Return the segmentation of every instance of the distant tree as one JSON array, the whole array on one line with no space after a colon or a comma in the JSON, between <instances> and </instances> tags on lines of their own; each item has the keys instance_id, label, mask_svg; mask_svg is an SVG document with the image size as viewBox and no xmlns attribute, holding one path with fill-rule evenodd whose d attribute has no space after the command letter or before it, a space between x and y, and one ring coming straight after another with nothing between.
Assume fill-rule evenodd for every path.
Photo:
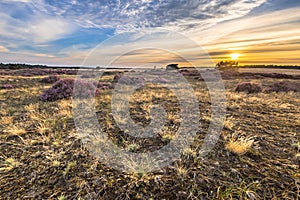
<instances>
[{"instance_id":1,"label":"distant tree","mask_svg":"<svg viewBox=\"0 0 300 200\"><path fill-rule=\"evenodd\" d=\"M170 64L166 66L166 69L169 70L178 70L179 69L178 64Z\"/></svg>"},{"instance_id":2,"label":"distant tree","mask_svg":"<svg viewBox=\"0 0 300 200\"><path fill-rule=\"evenodd\" d=\"M231 60L233 61L221 61L216 64L216 68L220 69L233 68L238 66L239 65L238 61L237 61Z\"/></svg>"}]
</instances>

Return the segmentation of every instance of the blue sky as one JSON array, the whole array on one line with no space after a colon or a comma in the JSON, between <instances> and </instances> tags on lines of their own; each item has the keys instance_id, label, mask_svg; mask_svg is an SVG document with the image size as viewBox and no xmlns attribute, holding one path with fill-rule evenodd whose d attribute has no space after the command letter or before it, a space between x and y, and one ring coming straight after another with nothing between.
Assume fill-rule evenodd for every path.
<instances>
[{"instance_id":1,"label":"blue sky","mask_svg":"<svg viewBox=\"0 0 300 200\"><path fill-rule=\"evenodd\" d=\"M149 28L158 30L162 29L180 33L194 41L202 48L201 53L199 49L194 48L194 52L190 51L183 56L193 60L200 59L207 52L212 61L216 62L221 59L226 59L233 53L239 53L241 62L246 64L253 63L280 64L284 61L288 64L300 64L299 54L300 32L300 1L296 0L187 0L175 0L171 1L163 0L103 0L99 1L87 0L63 0L59 1L49 0L0 0L0 62L8 63L12 62L57 65L80 65L86 63L90 65L103 65L100 59L89 58L90 52L97 52L102 45L98 46L102 42L115 36L130 31L140 32L145 29ZM158 35L150 40L145 38L138 41L131 39L137 37L134 33L125 38L116 45L116 40L110 40L112 44L106 42L105 53L97 54L111 60L124 51L118 51L118 45L125 49L135 46L147 46L151 42L163 44L171 42ZM172 48L166 44L161 46L173 50L184 49L184 45L179 40L172 40ZM144 62L159 62L160 58L155 59L155 56L149 56ZM169 58L163 61L171 63L170 55L166 54ZM139 61L133 64L138 66L141 58L135 58ZM147 55L151 53L147 50ZM85 62L88 58L89 62Z\"/></svg>"}]
</instances>

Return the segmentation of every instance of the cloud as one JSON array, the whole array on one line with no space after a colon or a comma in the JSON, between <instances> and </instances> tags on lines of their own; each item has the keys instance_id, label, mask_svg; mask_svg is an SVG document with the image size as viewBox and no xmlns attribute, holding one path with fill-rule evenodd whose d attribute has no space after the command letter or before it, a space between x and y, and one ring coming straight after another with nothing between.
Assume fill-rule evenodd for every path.
<instances>
[{"instance_id":1,"label":"cloud","mask_svg":"<svg viewBox=\"0 0 300 200\"><path fill-rule=\"evenodd\" d=\"M11 51L31 53L30 60L44 59L50 62L66 60L66 63L77 62L84 59L88 52L100 42L112 35L129 31L142 31L147 28L153 28L157 30L164 29L181 33L197 41L198 45L203 46L215 56L221 56L222 52L228 52L232 49L241 49L247 46L256 46L268 44L273 45L278 43L298 41L300 12L299 8L284 10L280 8L284 3L279 0L177 0L105 0L101 1L89 0L63 0L59 1L47 0L5 0L0 2L0 45L7 48ZM140 34L135 34L123 39L116 44L110 44L101 52L107 59L111 59L120 53L120 48L129 47L138 48L156 46L161 43L168 49L181 48L191 60L201 59L204 55L195 47L190 47L180 40L168 40L162 35L157 35L153 38L142 38ZM139 51L128 55L124 57L142 62L141 56L150 61L153 57L151 53L159 55L156 51L144 51L144 55ZM100 65L101 59L94 58L94 65ZM263 12L267 7L272 7L271 12ZM84 35L86 30L91 30L92 34ZM23 53L23 58L30 55ZM292 2L292 0L284 0L284 2ZM258 15L255 10L260 10ZM86 38L98 38L92 40ZM161 54L167 58L167 54ZM168 59L161 59L167 62ZM274 6L273 2L278 2Z\"/></svg>"},{"instance_id":2,"label":"cloud","mask_svg":"<svg viewBox=\"0 0 300 200\"><path fill-rule=\"evenodd\" d=\"M117 35L102 43L90 52L83 63L88 66L100 66L107 67L105 66L134 67L149 66L153 67L154 65L159 66L164 66L170 63L171 61L182 64L184 66L198 66L208 65L212 65L209 55L205 52L193 41L181 34L174 32L165 31L155 32L151 30L149 31L143 30L143 32L133 33L126 33Z\"/></svg>"},{"instance_id":3,"label":"cloud","mask_svg":"<svg viewBox=\"0 0 300 200\"><path fill-rule=\"evenodd\" d=\"M0 26L1 36L18 40L37 43L47 43L64 37L69 34L73 33L79 26L84 29L87 28L93 28L116 29L116 33L120 33L125 31L140 30L144 28L162 28L175 31L187 31L197 29L206 29L222 21L233 19L244 16L254 8L262 4L265 0L259 0L255 1L251 0L203 0L199 1L189 0L175 0L171 1L161 0L145 0L141 1L123 0L104 1L84 0L61 1L43 0L15 0L11 1L5 0L0 2L1 19Z\"/></svg>"},{"instance_id":4,"label":"cloud","mask_svg":"<svg viewBox=\"0 0 300 200\"><path fill-rule=\"evenodd\" d=\"M17 2L25 3L29 3L33 0L2 0L2 2L6 2L10 3Z\"/></svg>"},{"instance_id":5,"label":"cloud","mask_svg":"<svg viewBox=\"0 0 300 200\"><path fill-rule=\"evenodd\" d=\"M2 46L0 46L0 52L9 52L9 51L6 47Z\"/></svg>"},{"instance_id":6,"label":"cloud","mask_svg":"<svg viewBox=\"0 0 300 200\"><path fill-rule=\"evenodd\" d=\"M30 35L31 33L34 37L34 41L38 43L41 43L56 40L71 33L75 30L75 26L70 23L66 20L57 18L43 18L45 19L40 19L33 22L32 22L27 30Z\"/></svg>"},{"instance_id":7,"label":"cloud","mask_svg":"<svg viewBox=\"0 0 300 200\"><path fill-rule=\"evenodd\" d=\"M166 28L166 29L176 27L177 30L182 30L192 28L196 26L202 26L204 29L222 21L229 20L241 17L249 13L254 8L259 6L267 0L202 0L198 1L192 0L175 0L171 1L161 0L154 0L134 1L130 0L114 1L75 0L71 1L59 1L33 0L33 4L35 8L48 14L54 14L73 21L83 27L116 28L120 33L120 31L153 27Z\"/></svg>"},{"instance_id":8,"label":"cloud","mask_svg":"<svg viewBox=\"0 0 300 200\"><path fill-rule=\"evenodd\" d=\"M205 46L215 45L215 48L223 48L220 46L227 46L228 47L234 43L238 46L242 46L264 44L268 42L277 42L281 41L290 40L300 39L300 21L299 23L300 15L300 7L298 7L278 11L260 15L242 18L232 21L216 25L211 29L200 32L199 31L199 35L195 34L193 38L201 44Z\"/></svg>"},{"instance_id":9,"label":"cloud","mask_svg":"<svg viewBox=\"0 0 300 200\"><path fill-rule=\"evenodd\" d=\"M272 12L238 19L233 21L224 23L217 25L211 29L203 32L199 32L199 35L193 35L194 39L199 41L199 44L209 52L213 59L219 60L222 59L227 59L231 53L236 52L242 54L240 61L244 64L254 63L263 64L269 63L270 64L295 64L299 65L300 43L300 7L296 7Z\"/></svg>"},{"instance_id":10,"label":"cloud","mask_svg":"<svg viewBox=\"0 0 300 200\"><path fill-rule=\"evenodd\" d=\"M75 24L63 18L58 16L48 15L44 13L37 11L30 10L31 6L31 1L27 0L16 0L12 1L1 1L0 4L0 39L5 37L5 40L11 40L17 42L21 45L30 42L31 44L42 43L46 43L50 41L56 40L65 36L73 32L76 28ZM21 2L23 4L18 4Z\"/></svg>"}]
</instances>

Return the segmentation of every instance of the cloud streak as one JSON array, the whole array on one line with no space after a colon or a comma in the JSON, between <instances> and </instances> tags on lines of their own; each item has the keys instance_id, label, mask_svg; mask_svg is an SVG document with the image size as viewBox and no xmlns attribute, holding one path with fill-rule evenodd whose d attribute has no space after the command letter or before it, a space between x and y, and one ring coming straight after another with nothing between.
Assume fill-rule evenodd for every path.
<instances>
[{"instance_id":1,"label":"cloud streak","mask_svg":"<svg viewBox=\"0 0 300 200\"><path fill-rule=\"evenodd\" d=\"M154 0L134 1L130 0L114 1L99 1L89 0L81 1L77 0L69 1L59 1L33 0L32 5L37 9L44 12L49 15L55 13L56 16L60 16L74 21L79 25L83 27L111 28L115 28L119 31L129 30L142 28L156 27L163 28L174 27L174 25L179 25L177 30L182 30L192 28L195 26L202 26L206 28L219 22L238 18L246 15L254 8L259 6L267 0L210 0L202 0L198 1L190 0L175 0L171 1L161 0Z\"/></svg>"},{"instance_id":2,"label":"cloud streak","mask_svg":"<svg viewBox=\"0 0 300 200\"><path fill-rule=\"evenodd\" d=\"M229 57L230 53L237 52L244 54L240 60L246 63L252 62L265 63L283 63L279 60L283 58L285 63L289 58L292 64L299 64L300 59L296 59L300 53L300 7L296 7L265 14L239 19L231 23L229 22L221 24L206 32L204 32L214 39L207 41L202 40L203 45L208 52L211 52L212 57L217 60L220 59L224 59L223 55ZM229 31L227 27L234 23L242 26L233 26Z\"/></svg>"},{"instance_id":3,"label":"cloud streak","mask_svg":"<svg viewBox=\"0 0 300 200\"><path fill-rule=\"evenodd\" d=\"M48 62L72 62L77 63L84 58L98 44L111 36L129 31L142 31L148 28L161 29L179 32L196 41L198 45L210 52L213 59L226 58L227 54L233 51L239 51L244 54L249 53L249 59L263 51L259 44L272 51L279 52L279 48L284 48L296 51L296 44L299 40L300 3L288 4L293 0L286 0L282 3L278 0L175 0L171 1L167 0L105 0L101 1L91 0L63 0L59 1L47 0L2 0L0 4L0 52L12 55L17 54L31 61L39 58ZM163 35L150 40L144 40L137 33L119 42L119 45L136 45L136 47L147 47L151 44L162 43L167 48L172 49L176 48L188 52L191 60L201 59L203 55L198 48L190 47L178 40L166 40ZM104 53L109 59L118 53L118 46L110 44ZM138 63L144 59L136 58L140 55L140 54L125 57L138 59ZM147 51L146 60L150 62L153 57ZM291 54L290 59L294 61L295 54ZM294 9L286 8L287 5L293 5ZM161 59L169 62L168 59Z\"/></svg>"}]
</instances>

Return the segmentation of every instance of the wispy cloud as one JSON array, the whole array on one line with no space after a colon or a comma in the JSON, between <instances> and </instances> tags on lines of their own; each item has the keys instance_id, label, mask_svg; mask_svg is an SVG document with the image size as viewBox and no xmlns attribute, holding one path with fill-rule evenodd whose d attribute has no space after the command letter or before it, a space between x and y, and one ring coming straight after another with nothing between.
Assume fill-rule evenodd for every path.
<instances>
[{"instance_id":1,"label":"wispy cloud","mask_svg":"<svg viewBox=\"0 0 300 200\"><path fill-rule=\"evenodd\" d=\"M89 0L63 0L59 1L45 0L1 0L0 5L0 51L6 51L6 59L8 54L18 53L20 59L28 57L28 61L42 60L53 63L55 62L80 63L91 50L105 39L116 34L131 31L142 31L147 28L153 28L158 30L165 29L181 33L197 42L198 47L190 47L180 40L171 41L160 35L155 38L140 38L139 34L133 34L119 42L119 46L114 44L107 45L105 51L101 52L105 59L111 59L121 53L118 49L125 47L155 47L159 44L167 49L174 50L182 50L187 57L191 60L203 59L204 55L198 46L204 47L214 57L224 57L232 51L237 51L252 53L248 58L255 54L255 50L262 51L259 45L263 45L271 51L278 51L278 46L274 48L278 43L293 43L289 45L285 44L285 48L294 49L298 47L295 43L299 40L300 3L292 0L243 0L175 0L171 1L165 0L107 0L103 1ZM140 52L136 54L130 53L124 57L130 60L142 61ZM155 51L150 51L164 62L169 62L168 53L161 53L166 59L161 58ZM153 57L149 51L145 51L144 61L150 61ZM95 58L94 63L101 65L101 60ZM293 5L294 9L289 9L287 5ZM176 60L174 56L169 58ZM295 57L290 56L291 60ZM122 62L126 61L122 58Z\"/></svg>"},{"instance_id":2,"label":"wispy cloud","mask_svg":"<svg viewBox=\"0 0 300 200\"><path fill-rule=\"evenodd\" d=\"M59 39L69 34L70 34L76 29L74 25L66 20L57 18L47 17L42 18L31 23L30 24L28 30L27 28L28 34L29 34L33 35L33 40L37 43L43 43Z\"/></svg>"},{"instance_id":3,"label":"wispy cloud","mask_svg":"<svg viewBox=\"0 0 300 200\"><path fill-rule=\"evenodd\" d=\"M210 36L210 40L199 40L208 52L211 52L212 57L216 59L225 59L221 56L230 56L230 53L235 52L239 52L243 54L241 61L246 63L250 62L271 63L280 63L279 58L290 58L292 63L297 64L297 62L295 62L296 54L300 54L300 7L292 8L259 15L240 19L230 22L217 25L212 29L205 32L204 33ZM232 29L227 29L229 25ZM284 62L288 62L285 59Z\"/></svg>"},{"instance_id":4,"label":"wispy cloud","mask_svg":"<svg viewBox=\"0 0 300 200\"><path fill-rule=\"evenodd\" d=\"M2 46L0 46L0 52L9 52L9 51L6 47Z\"/></svg>"},{"instance_id":5,"label":"wispy cloud","mask_svg":"<svg viewBox=\"0 0 300 200\"><path fill-rule=\"evenodd\" d=\"M99 27L103 28L112 27L117 28L118 31L127 30L134 28L139 29L139 28L152 27L168 28L175 24L179 25L178 29L185 29L192 28L199 25L205 28L221 21L233 19L241 17L247 14L254 8L259 6L267 0L220 0L203 0L199 1L189 0L175 0L171 1L161 0L133 1L129 0L115 1L95 1L91 0L79 1L53 1L35 0L34 5L37 9L43 11L48 14L54 14L58 16L62 16L67 19L71 19L83 27Z\"/></svg>"},{"instance_id":6,"label":"wispy cloud","mask_svg":"<svg viewBox=\"0 0 300 200\"><path fill-rule=\"evenodd\" d=\"M6 2L10 3L15 2L28 3L32 2L32 0L1 0L2 2Z\"/></svg>"}]
</instances>

